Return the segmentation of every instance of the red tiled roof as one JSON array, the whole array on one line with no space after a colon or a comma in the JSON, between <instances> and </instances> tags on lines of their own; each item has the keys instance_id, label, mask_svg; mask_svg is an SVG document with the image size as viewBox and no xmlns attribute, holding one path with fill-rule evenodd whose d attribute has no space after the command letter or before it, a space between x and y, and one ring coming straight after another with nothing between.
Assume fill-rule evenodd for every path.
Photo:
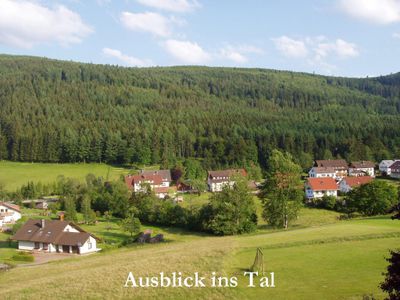
<instances>
[{"instance_id":1,"label":"red tiled roof","mask_svg":"<svg viewBox=\"0 0 400 300\"><path fill-rule=\"evenodd\" d=\"M356 177L347 177L343 179L346 183L348 185L351 187L355 187L361 185L366 184L372 181L374 179L370 176L360 176Z\"/></svg>"},{"instance_id":2,"label":"red tiled roof","mask_svg":"<svg viewBox=\"0 0 400 300\"><path fill-rule=\"evenodd\" d=\"M7 207L10 209L15 210L13 211L21 212L20 207L20 206L13 204L5 202L0 202L0 205Z\"/></svg>"},{"instance_id":3,"label":"red tiled roof","mask_svg":"<svg viewBox=\"0 0 400 300\"><path fill-rule=\"evenodd\" d=\"M337 190L338 188L336 181L332 178L330 177L326 177L324 178L308 178L308 184L312 190L316 191L333 190Z\"/></svg>"},{"instance_id":4,"label":"red tiled roof","mask_svg":"<svg viewBox=\"0 0 400 300\"><path fill-rule=\"evenodd\" d=\"M161 176L156 174L142 174L138 175L131 175L125 176L125 182L129 189L130 187L131 189L134 184L139 184L148 182L152 182L151 185L158 185L162 184L163 180Z\"/></svg>"}]
</instances>

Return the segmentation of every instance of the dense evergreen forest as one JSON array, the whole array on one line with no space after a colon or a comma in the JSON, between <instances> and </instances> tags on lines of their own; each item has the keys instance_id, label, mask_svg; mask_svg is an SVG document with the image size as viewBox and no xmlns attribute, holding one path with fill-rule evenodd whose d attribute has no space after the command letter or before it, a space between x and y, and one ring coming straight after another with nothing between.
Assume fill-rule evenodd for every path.
<instances>
[{"instance_id":1,"label":"dense evergreen forest","mask_svg":"<svg viewBox=\"0 0 400 300\"><path fill-rule=\"evenodd\" d=\"M290 152L303 167L309 166L314 158L342 157L349 160L368 159L377 161L384 158L400 157L400 74L374 78L356 79L331 77L274 70L196 67L131 68L60 61L38 58L0 55L0 159L19 161L56 162L103 162L119 164L134 163L172 165L177 160L189 157L200 158L205 168L216 168L228 166L245 166L255 162L265 169L270 150L277 148Z\"/></svg>"}]
</instances>

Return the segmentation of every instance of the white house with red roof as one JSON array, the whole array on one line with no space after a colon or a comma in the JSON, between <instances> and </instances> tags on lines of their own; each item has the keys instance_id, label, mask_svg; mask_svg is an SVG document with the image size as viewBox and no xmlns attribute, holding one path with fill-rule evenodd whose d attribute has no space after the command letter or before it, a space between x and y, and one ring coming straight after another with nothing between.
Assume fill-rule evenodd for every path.
<instances>
[{"instance_id":1,"label":"white house with red roof","mask_svg":"<svg viewBox=\"0 0 400 300\"><path fill-rule=\"evenodd\" d=\"M157 175L161 177L161 186L164 187L169 187L171 184L172 179L171 178L171 171L169 170L141 170L139 175L149 176L150 175Z\"/></svg>"},{"instance_id":2,"label":"white house with red roof","mask_svg":"<svg viewBox=\"0 0 400 300\"><path fill-rule=\"evenodd\" d=\"M169 186L169 182L167 186L167 183L163 179L161 175L157 174L141 174L137 175L129 175L125 177L125 182L129 189L136 193L145 191L145 185L149 185L150 187L155 193L158 198L164 199L168 194Z\"/></svg>"},{"instance_id":3,"label":"white house with red roof","mask_svg":"<svg viewBox=\"0 0 400 300\"><path fill-rule=\"evenodd\" d=\"M21 211L19 206L17 205L6 202L0 202L0 227L1 227L7 224L12 224L21 219Z\"/></svg>"},{"instance_id":4,"label":"white house with red roof","mask_svg":"<svg viewBox=\"0 0 400 300\"><path fill-rule=\"evenodd\" d=\"M346 193L350 191L354 188L373 181L373 177L369 176L358 176L354 177L346 177L341 180L339 184L339 190L344 193Z\"/></svg>"},{"instance_id":5,"label":"white house with red roof","mask_svg":"<svg viewBox=\"0 0 400 300\"><path fill-rule=\"evenodd\" d=\"M308 178L307 183L306 181L305 187L306 197L309 199L317 198L321 198L325 196L332 196L337 197L337 194L338 186L334 178L330 177L327 177L323 178Z\"/></svg>"}]
</instances>

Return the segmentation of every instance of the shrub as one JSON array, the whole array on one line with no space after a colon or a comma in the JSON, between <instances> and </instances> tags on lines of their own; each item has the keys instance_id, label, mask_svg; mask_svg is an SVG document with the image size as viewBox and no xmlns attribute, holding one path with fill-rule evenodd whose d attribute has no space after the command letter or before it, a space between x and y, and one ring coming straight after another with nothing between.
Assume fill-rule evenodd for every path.
<instances>
[{"instance_id":1,"label":"shrub","mask_svg":"<svg viewBox=\"0 0 400 300\"><path fill-rule=\"evenodd\" d=\"M25 252L18 252L11 257L11 258L13 261L30 262L34 262L34 257L31 253Z\"/></svg>"}]
</instances>

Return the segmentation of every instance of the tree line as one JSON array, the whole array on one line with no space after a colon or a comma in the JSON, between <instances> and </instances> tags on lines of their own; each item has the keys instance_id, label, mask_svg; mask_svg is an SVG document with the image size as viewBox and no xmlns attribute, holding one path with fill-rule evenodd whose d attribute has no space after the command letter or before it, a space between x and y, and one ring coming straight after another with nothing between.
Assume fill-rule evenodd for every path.
<instances>
[{"instance_id":1,"label":"tree line","mask_svg":"<svg viewBox=\"0 0 400 300\"><path fill-rule=\"evenodd\" d=\"M274 148L289 152L303 168L309 167L314 158L321 159L340 157L350 160L379 160L400 155L400 137L397 133L400 123L399 75L361 79L335 78L307 74L258 69L183 67L137 69L57 61L39 58L7 56L1 55L0 63L0 159L19 161L58 162L105 162L115 164L139 163L171 166L183 158L199 158L206 169L257 164L266 171L269 157Z\"/></svg>"}]
</instances>

